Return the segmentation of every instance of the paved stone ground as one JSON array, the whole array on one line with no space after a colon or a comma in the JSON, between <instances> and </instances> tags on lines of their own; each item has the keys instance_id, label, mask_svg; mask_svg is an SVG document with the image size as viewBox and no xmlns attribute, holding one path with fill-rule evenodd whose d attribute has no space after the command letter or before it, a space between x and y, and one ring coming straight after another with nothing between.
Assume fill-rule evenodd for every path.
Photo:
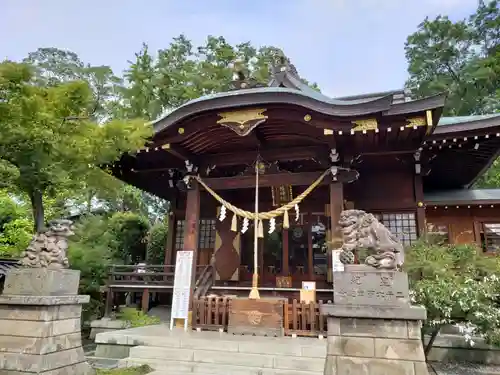
<instances>
[{"instance_id":1,"label":"paved stone ground","mask_svg":"<svg viewBox=\"0 0 500 375\"><path fill-rule=\"evenodd\" d=\"M500 366L490 366L467 363L431 363L429 367L429 371L430 375L500 375Z\"/></svg>"}]
</instances>

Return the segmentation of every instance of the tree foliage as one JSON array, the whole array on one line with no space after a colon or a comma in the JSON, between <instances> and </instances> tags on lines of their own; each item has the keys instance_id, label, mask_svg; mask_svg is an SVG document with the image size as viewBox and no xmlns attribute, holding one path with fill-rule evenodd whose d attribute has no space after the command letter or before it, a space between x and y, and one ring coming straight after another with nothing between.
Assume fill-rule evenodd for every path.
<instances>
[{"instance_id":1,"label":"tree foliage","mask_svg":"<svg viewBox=\"0 0 500 375\"><path fill-rule=\"evenodd\" d=\"M500 112L500 2L496 0L486 2L481 0L475 13L467 19L454 22L446 16L439 16L432 20L426 18L419 26L417 31L408 37L405 47L406 56L409 63L409 78L406 85L410 89L413 96L419 98L442 92L448 92L448 99L444 114L455 116Z\"/></svg>"},{"instance_id":2,"label":"tree foliage","mask_svg":"<svg viewBox=\"0 0 500 375\"><path fill-rule=\"evenodd\" d=\"M405 260L405 269L410 277L413 302L425 306L428 318L424 326L424 332L436 335L441 327L445 325L453 324L458 326L468 342L474 345L473 336L483 336L488 343L500 344L500 311L499 307L500 279L496 276L500 270L500 261L495 257L486 257L473 245L445 245L421 240L410 249Z\"/></svg>"},{"instance_id":3,"label":"tree foliage","mask_svg":"<svg viewBox=\"0 0 500 375\"><path fill-rule=\"evenodd\" d=\"M53 86L36 84L36 79L30 66L6 61L0 65L0 126L2 133L0 140L0 159L5 167L17 172L13 177L12 184L27 195L32 203L35 229L40 230L44 225L43 199L44 195L55 195L58 189L68 187L76 188L101 172L96 166L111 162L124 152L140 148L151 131L142 121L126 121L113 120L100 126L90 120L88 111L92 98L91 90L85 81L72 81Z\"/></svg>"},{"instance_id":4,"label":"tree foliage","mask_svg":"<svg viewBox=\"0 0 500 375\"><path fill-rule=\"evenodd\" d=\"M135 59L124 73L125 83L121 90L123 104L118 115L128 117L141 117L153 119L183 104L188 101L205 95L229 90L233 73L229 66L237 58L245 62L248 70L245 74L251 74L258 82L267 83L269 78L269 64L276 55L284 55L283 51L276 47L266 46L257 49L248 42L231 46L224 37L208 36L204 45L196 47L183 34L173 39L168 48L158 50L157 56L152 55L147 44L135 55Z\"/></svg>"}]
</instances>

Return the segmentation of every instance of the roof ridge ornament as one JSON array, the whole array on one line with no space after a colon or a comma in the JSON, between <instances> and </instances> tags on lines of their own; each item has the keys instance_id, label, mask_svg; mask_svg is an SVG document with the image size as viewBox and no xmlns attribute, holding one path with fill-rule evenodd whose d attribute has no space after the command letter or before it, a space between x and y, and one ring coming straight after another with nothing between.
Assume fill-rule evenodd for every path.
<instances>
[{"instance_id":1,"label":"roof ridge ornament","mask_svg":"<svg viewBox=\"0 0 500 375\"><path fill-rule=\"evenodd\" d=\"M229 64L229 68L233 70L233 79L231 83L232 87L231 86L232 90L247 89L261 87L265 87L265 85L259 82L253 77L251 77L249 72L246 76L245 71L251 72L249 66L245 67L245 63L243 59L237 57L233 62ZM253 65L254 63L253 58L247 62L247 65Z\"/></svg>"},{"instance_id":2,"label":"roof ridge ornament","mask_svg":"<svg viewBox=\"0 0 500 375\"><path fill-rule=\"evenodd\" d=\"M299 75L295 65L292 64L290 59L283 54L282 50L273 54L270 66L270 73L272 77L282 72L287 72L299 77Z\"/></svg>"}]
</instances>

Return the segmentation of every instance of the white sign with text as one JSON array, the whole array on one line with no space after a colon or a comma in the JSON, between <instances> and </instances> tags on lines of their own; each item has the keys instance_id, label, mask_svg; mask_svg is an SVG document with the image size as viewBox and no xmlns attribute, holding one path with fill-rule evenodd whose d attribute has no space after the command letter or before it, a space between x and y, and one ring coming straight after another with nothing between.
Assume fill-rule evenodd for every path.
<instances>
[{"instance_id":1,"label":"white sign with text","mask_svg":"<svg viewBox=\"0 0 500 375\"><path fill-rule=\"evenodd\" d=\"M342 251L341 249L337 249L332 251L332 272L343 272L344 270L344 265L341 261L340 259L340 255Z\"/></svg>"},{"instance_id":2,"label":"white sign with text","mask_svg":"<svg viewBox=\"0 0 500 375\"><path fill-rule=\"evenodd\" d=\"M171 321L171 330L173 327L174 319L185 319L185 328L187 329L191 283L192 276L193 256L193 251L178 251L177 253L175 270L173 294L172 298Z\"/></svg>"}]
</instances>

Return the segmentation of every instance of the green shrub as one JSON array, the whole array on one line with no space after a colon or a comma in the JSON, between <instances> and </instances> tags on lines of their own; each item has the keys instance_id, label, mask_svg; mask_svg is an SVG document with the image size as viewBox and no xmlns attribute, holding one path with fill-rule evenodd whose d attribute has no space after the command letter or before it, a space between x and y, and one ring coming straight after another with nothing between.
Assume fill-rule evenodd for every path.
<instances>
[{"instance_id":1,"label":"green shrub","mask_svg":"<svg viewBox=\"0 0 500 375\"><path fill-rule=\"evenodd\" d=\"M161 322L159 318L154 316L150 316L146 314L142 311L134 308L123 308L118 315L118 319L130 322L131 327L140 327L144 326L160 324Z\"/></svg>"},{"instance_id":2,"label":"green shrub","mask_svg":"<svg viewBox=\"0 0 500 375\"><path fill-rule=\"evenodd\" d=\"M114 254L114 258L121 259L126 264L134 263L145 260L146 256L146 247L147 235L149 228L149 223L148 218L131 212L120 212L114 214L109 221L109 232L115 236L118 245Z\"/></svg>"},{"instance_id":3,"label":"green shrub","mask_svg":"<svg viewBox=\"0 0 500 375\"><path fill-rule=\"evenodd\" d=\"M164 223L159 222L151 227L148 234L147 241L147 255L146 259L148 264L159 265L163 264L165 259L165 250L168 232L168 229Z\"/></svg>"},{"instance_id":4,"label":"green shrub","mask_svg":"<svg viewBox=\"0 0 500 375\"><path fill-rule=\"evenodd\" d=\"M443 325L453 324L457 326L463 334L467 342L474 345L473 336L481 336L488 342L494 344L500 344L500 319L499 298L500 294L499 261L497 257L486 257L475 245L442 245L425 241L420 241L407 250L405 269L410 277L410 282L412 302L424 306L427 310L427 320L424 325L423 332L428 333L435 337ZM429 346L426 351L430 350Z\"/></svg>"}]
</instances>

